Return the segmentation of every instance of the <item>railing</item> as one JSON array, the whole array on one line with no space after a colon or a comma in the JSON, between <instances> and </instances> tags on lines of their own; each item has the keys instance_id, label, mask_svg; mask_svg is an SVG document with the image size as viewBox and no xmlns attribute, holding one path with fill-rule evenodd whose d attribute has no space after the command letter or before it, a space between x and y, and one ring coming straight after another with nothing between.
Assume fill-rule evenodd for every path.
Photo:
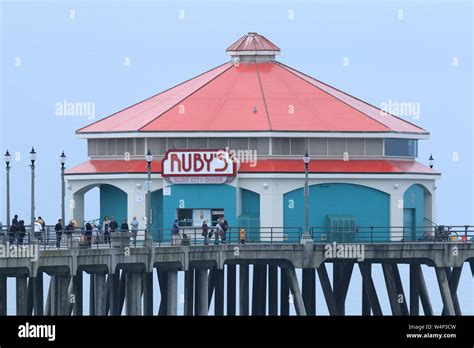
<instances>
[{"instance_id":1,"label":"railing","mask_svg":"<svg viewBox=\"0 0 474 348\"><path fill-rule=\"evenodd\" d=\"M360 226L340 228L316 227L310 227L309 234L315 243L428 243L474 243L474 226L465 226L458 226L414 227L410 228L394 226L389 227L373 226ZM201 227L181 227L176 235L172 229L151 229L154 245L161 246L187 245L194 246L225 244L293 244L301 242L304 231L302 227L296 226L294 227L259 227L251 228L231 227L224 233L216 236L216 229L210 227L206 237ZM146 231L142 229L137 230L135 234L132 230L124 231L118 230L105 234L103 230L96 234L83 228L77 228L71 231L62 231L58 233L54 230L54 226L45 226L43 231L35 233L35 241L40 249L65 249L76 248L81 249L102 248L145 247ZM0 244L8 244L12 247L31 244L33 240L30 235L29 226L25 226L26 233L11 233L4 228L0 228ZM245 231L244 236L240 233L243 228Z\"/></svg>"}]
</instances>

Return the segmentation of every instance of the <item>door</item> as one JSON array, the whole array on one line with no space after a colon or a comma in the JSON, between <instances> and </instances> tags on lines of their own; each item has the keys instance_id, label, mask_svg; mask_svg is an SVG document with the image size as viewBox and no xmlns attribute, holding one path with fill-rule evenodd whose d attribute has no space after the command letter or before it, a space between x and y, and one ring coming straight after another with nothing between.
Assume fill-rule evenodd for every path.
<instances>
[{"instance_id":1,"label":"door","mask_svg":"<svg viewBox=\"0 0 474 348\"><path fill-rule=\"evenodd\" d=\"M415 209L411 208L404 208L404 235L403 237L405 241L416 241L415 218Z\"/></svg>"}]
</instances>

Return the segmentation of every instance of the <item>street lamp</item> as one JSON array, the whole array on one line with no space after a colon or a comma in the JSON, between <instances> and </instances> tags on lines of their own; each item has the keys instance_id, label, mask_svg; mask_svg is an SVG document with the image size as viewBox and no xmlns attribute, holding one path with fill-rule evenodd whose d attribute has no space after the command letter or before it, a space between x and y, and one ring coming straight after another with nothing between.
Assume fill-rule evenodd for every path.
<instances>
[{"instance_id":1,"label":"street lamp","mask_svg":"<svg viewBox=\"0 0 474 348\"><path fill-rule=\"evenodd\" d=\"M433 168L434 164L434 159L431 153L429 159L430 160L428 160L430 168Z\"/></svg>"},{"instance_id":2,"label":"street lamp","mask_svg":"<svg viewBox=\"0 0 474 348\"><path fill-rule=\"evenodd\" d=\"M35 212L35 197L34 195L35 191L34 182L35 172L34 174L35 169L36 153L34 149L34 147L33 146L30 152L30 156L31 166L30 164L31 172L31 210L30 215L31 213L30 219L30 243L35 243L36 241L36 237L34 234Z\"/></svg>"},{"instance_id":3,"label":"street lamp","mask_svg":"<svg viewBox=\"0 0 474 348\"><path fill-rule=\"evenodd\" d=\"M151 165L153 158L153 156L149 148L148 150L145 157L146 158L147 166L147 183L146 188L147 186L146 208L146 237L148 241L152 240L151 231L151 223L150 219L151 215Z\"/></svg>"},{"instance_id":4,"label":"street lamp","mask_svg":"<svg viewBox=\"0 0 474 348\"><path fill-rule=\"evenodd\" d=\"M62 224L62 228L64 231L65 221L65 183L64 176L65 168L66 156L63 150L61 156L60 154L61 172L61 212Z\"/></svg>"},{"instance_id":5,"label":"street lamp","mask_svg":"<svg viewBox=\"0 0 474 348\"><path fill-rule=\"evenodd\" d=\"M301 242L304 243L313 241L312 240L309 231L309 193L308 176L310 157L307 151L306 150L305 156L304 154L303 160L305 167L305 183L304 187L305 205L305 227Z\"/></svg>"},{"instance_id":6,"label":"street lamp","mask_svg":"<svg viewBox=\"0 0 474 348\"><path fill-rule=\"evenodd\" d=\"M9 232L10 228L10 177L9 179L10 173L10 166L11 156L7 148L6 154L5 152L4 158L6 165L6 210L7 228L7 232Z\"/></svg>"}]
</instances>

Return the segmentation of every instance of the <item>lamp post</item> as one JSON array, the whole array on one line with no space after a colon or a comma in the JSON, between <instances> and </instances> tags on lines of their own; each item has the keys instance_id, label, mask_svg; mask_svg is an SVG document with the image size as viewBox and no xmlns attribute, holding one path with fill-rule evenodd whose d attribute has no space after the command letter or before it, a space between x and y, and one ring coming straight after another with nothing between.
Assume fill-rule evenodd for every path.
<instances>
[{"instance_id":1,"label":"lamp post","mask_svg":"<svg viewBox=\"0 0 474 348\"><path fill-rule=\"evenodd\" d=\"M63 150L61 156L60 154L61 172L61 210L62 228L64 231L65 221L65 183L64 176L65 168L66 156Z\"/></svg>"},{"instance_id":2,"label":"lamp post","mask_svg":"<svg viewBox=\"0 0 474 348\"><path fill-rule=\"evenodd\" d=\"M147 167L147 183L146 188L147 186L146 208L146 238L149 244L152 240L151 229L151 223L150 219L151 215L151 165L153 158L153 156L149 148L148 150L145 157L146 157Z\"/></svg>"},{"instance_id":3,"label":"lamp post","mask_svg":"<svg viewBox=\"0 0 474 348\"><path fill-rule=\"evenodd\" d=\"M432 155L431 153L428 161L429 163L429 167L432 168L433 168L434 164L434 159Z\"/></svg>"},{"instance_id":4,"label":"lamp post","mask_svg":"<svg viewBox=\"0 0 474 348\"><path fill-rule=\"evenodd\" d=\"M11 156L8 150L7 150L4 156L4 158L6 165L6 209L7 229L7 233L10 229L10 176L10 164Z\"/></svg>"},{"instance_id":5,"label":"lamp post","mask_svg":"<svg viewBox=\"0 0 474 348\"><path fill-rule=\"evenodd\" d=\"M35 242L36 244L36 237L34 233L35 213L35 194L34 196L35 190L34 183L35 171L35 167L36 153L33 146L32 146L32 150L30 152L30 156L31 166L30 164L31 172L31 210L30 215L31 213L30 220L30 243L34 244Z\"/></svg>"},{"instance_id":6,"label":"lamp post","mask_svg":"<svg viewBox=\"0 0 474 348\"><path fill-rule=\"evenodd\" d=\"M305 226L304 231L301 242L304 243L313 241L312 240L309 231L309 191L308 176L310 157L307 151L306 150L305 156L304 154L303 160L305 167L305 183L304 187L305 205Z\"/></svg>"}]
</instances>

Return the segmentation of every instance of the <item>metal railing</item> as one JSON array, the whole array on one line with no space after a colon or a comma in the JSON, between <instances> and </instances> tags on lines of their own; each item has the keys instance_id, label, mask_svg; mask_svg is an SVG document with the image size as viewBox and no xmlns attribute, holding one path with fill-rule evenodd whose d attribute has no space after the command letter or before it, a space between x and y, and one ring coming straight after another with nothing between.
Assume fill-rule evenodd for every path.
<instances>
[{"instance_id":1,"label":"metal railing","mask_svg":"<svg viewBox=\"0 0 474 348\"><path fill-rule=\"evenodd\" d=\"M360 226L339 228L319 227L311 227L309 231L314 243L365 243L369 244L380 243L474 243L474 226L464 226L405 227L395 226ZM151 232L155 245L160 246L188 245L192 246L230 244L295 244L300 243L304 232L302 226L288 227L231 227L224 233L217 234L215 228L210 227L206 236L201 227L181 227L176 235L172 229L153 229ZM97 234L83 228L76 228L72 230L64 230L57 233L52 225L47 225L42 232L35 233L35 241L40 249L66 249L75 248L82 249L120 247L145 247L146 231L142 229L137 230L135 234L132 230L123 231L118 229L107 234L100 230ZM29 226L25 226L26 232L9 232L4 228L0 228L0 244L8 244L12 247L31 244L33 240L30 235ZM241 232L242 228L245 232L243 236Z\"/></svg>"}]
</instances>

